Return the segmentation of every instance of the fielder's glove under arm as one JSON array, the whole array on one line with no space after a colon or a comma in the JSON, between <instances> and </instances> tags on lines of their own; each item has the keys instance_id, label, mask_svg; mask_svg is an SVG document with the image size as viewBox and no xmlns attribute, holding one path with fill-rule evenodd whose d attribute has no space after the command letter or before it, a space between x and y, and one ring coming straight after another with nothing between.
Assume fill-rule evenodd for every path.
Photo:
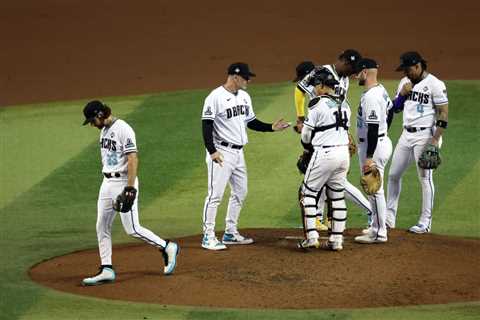
<instances>
[{"instance_id":1,"label":"fielder's glove under arm","mask_svg":"<svg viewBox=\"0 0 480 320\"><path fill-rule=\"evenodd\" d=\"M381 185L381 176L379 171L377 167L375 166L370 166L368 170L364 172L365 173L361 176L360 183L364 192L368 195L372 195L374 194L380 189Z\"/></svg>"},{"instance_id":2,"label":"fielder's glove under arm","mask_svg":"<svg viewBox=\"0 0 480 320\"><path fill-rule=\"evenodd\" d=\"M438 146L436 146L432 144L427 144L425 148L422 152L419 158L418 162L418 166L423 169L435 169L441 164L441 160Z\"/></svg>"},{"instance_id":3,"label":"fielder's glove under arm","mask_svg":"<svg viewBox=\"0 0 480 320\"><path fill-rule=\"evenodd\" d=\"M304 151L299 157L297 163L297 167L300 172L300 173L305 174L312 156L312 154L310 151L304 150Z\"/></svg>"},{"instance_id":4,"label":"fielder's glove under arm","mask_svg":"<svg viewBox=\"0 0 480 320\"><path fill-rule=\"evenodd\" d=\"M131 210L134 203L136 197L137 191L134 187L130 186L126 186L122 192L117 197L113 204L113 207L115 211L121 212L125 213L130 211Z\"/></svg>"}]
</instances>

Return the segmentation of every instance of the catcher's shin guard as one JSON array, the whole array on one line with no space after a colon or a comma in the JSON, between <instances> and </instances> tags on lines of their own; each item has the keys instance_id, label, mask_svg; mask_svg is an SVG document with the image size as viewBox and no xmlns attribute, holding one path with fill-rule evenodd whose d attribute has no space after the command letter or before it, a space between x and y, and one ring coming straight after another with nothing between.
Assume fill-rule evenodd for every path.
<instances>
[{"instance_id":1,"label":"catcher's shin guard","mask_svg":"<svg viewBox=\"0 0 480 320\"><path fill-rule=\"evenodd\" d=\"M329 230L330 240L338 241L342 241L343 237L343 233L345 229L347 217L347 212L345 200L344 195L344 189L334 189L328 186L327 187L327 197L329 201L329 208L331 212L332 217L331 224L331 229Z\"/></svg>"},{"instance_id":2,"label":"catcher's shin guard","mask_svg":"<svg viewBox=\"0 0 480 320\"><path fill-rule=\"evenodd\" d=\"M318 239L319 236L316 227L316 196L318 192L310 188L304 183L301 187L301 197L299 203L301 208L304 233L306 239Z\"/></svg>"}]
</instances>

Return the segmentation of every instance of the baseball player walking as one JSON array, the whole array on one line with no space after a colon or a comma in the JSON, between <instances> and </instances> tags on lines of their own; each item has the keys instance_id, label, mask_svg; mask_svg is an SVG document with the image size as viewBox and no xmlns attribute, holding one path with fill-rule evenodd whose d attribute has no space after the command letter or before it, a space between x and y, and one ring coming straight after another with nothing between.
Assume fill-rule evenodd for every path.
<instances>
[{"instance_id":1,"label":"baseball player walking","mask_svg":"<svg viewBox=\"0 0 480 320\"><path fill-rule=\"evenodd\" d=\"M403 110L403 131L394 151L388 179L387 210L387 224L391 229L395 227L399 197L400 197L402 175L414 158L417 165L417 172L422 190L422 204L421 213L417 224L411 227L408 231L420 234L430 232L432 221L432 211L434 200L433 170L419 168L418 161L425 147L430 144L440 147L442 134L446 130L448 121L448 100L446 86L442 81L427 71L427 63L418 52L406 52L400 56L401 63L397 70L404 72L405 77L401 79L394 102L394 111L399 112Z\"/></svg>"},{"instance_id":2,"label":"baseball player walking","mask_svg":"<svg viewBox=\"0 0 480 320\"><path fill-rule=\"evenodd\" d=\"M348 104L347 97L349 86L349 77L355 73L357 64L361 56L358 51L351 49L347 49L340 54L336 62L330 65L324 65L318 68L327 68L333 75L338 83L335 88L333 95L337 96L344 103ZM302 129L304 120L304 106L306 97L312 99L316 97L316 92L311 84L311 78L316 70L311 61L306 61L299 64L296 69L296 77L293 81L298 81L295 91L295 104L297 116L297 122L294 128L296 132L300 133ZM370 225L372 210L370 204L361 191L348 181L346 181L345 190L345 194L346 198L352 201L367 213ZM318 196L317 213L317 229L321 231L329 229L326 225L322 223L324 214L326 195L323 188Z\"/></svg>"},{"instance_id":3,"label":"baseball player walking","mask_svg":"<svg viewBox=\"0 0 480 320\"><path fill-rule=\"evenodd\" d=\"M255 131L270 132L283 130L290 125L282 119L272 123L265 123L257 119L254 112L250 95L246 92L248 81L256 75L251 72L248 65L244 63L234 63L229 66L227 71L228 75L226 82L214 90L206 97L202 113L202 123L203 137L206 150L206 161L208 173L208 193L205 200L203 215L203 232L202 247L209 250L226 250L225 244L231 245L240 244L250 244L255 241L251 238L242 236L238 230L238 220L242 206L247 194L247 172L243 149L248 142L246 127ZM221 242L215 237L215 225L217 210L228 182L231 190L226 217L226 228Z\"/></svg>"},{"instance_id":4,"label":"baseball player walking","mask_svg":"<svg viewBox=\"0 0 480 320\"><path fill-rule=\"evenodd\" d=\"M100 190L97 206L97 220L96 227L101 263L100 272L95 276L83 279L83 285L97 285L115 280L115 272L112 266L112 246L111 233L113 221L116 215L116 210L120 211L121 220L125 231L131 236L142 240L160 249L165 261L164 274L168 275L173 273L176 266L177 256L179 252L179 246L174 242L162 239L151 231L140 225L138 213L138 180L137 175L138 163L136 137L132 128L124 121L112 116L110 107L99 101L95 100L90 102L85 106L83 111L85 118L83 125L89 124L101 130L99 142L101 152L103 180ZM124 200L123 204L116 198L120 195Z\"/></svg>"},{"instance_id":5,"label":"baseball player walking","mask_svg":"<svg viewBox=\"0 0 480 320\"><path fill-rule=\"evenodd\" d=\"M383 183L384 170L392 152L392 145L391 141L387 135L388 126L387 121L387 116L392 105L387 90L377 81L378 65L374 59L364 58L358 62L358 72L357 77L359 85L364 86L365 90L362 95L360 101L357 118L357 126L359 157L360 167L363 172L367 172L373 165L379 170L381 179L381 185L379 190L375 194L368 196L373 211L372 218L372 223L367 233L360 236L354 237L356 242L369 244L376 243L383 243L387 242L386 214L386 204Z\"/></svg>"},{"instance_id":6,"label":"baseball player walking","mask_svg":"<svg viewBox=\"0 0 480 320\"><path fill-rule=\"evenodd\" d=\"M336 251L343 250L343 233L346 224L347 212L344 196L344 192L347 172L349 168L350 159L348 147L349 142L348 133L350 114L350 108L335 93L335 88L339 83L332 72L326 68L315 70L308 85L313 86L317 97L310 101L308 116L305 120L301 134L301 142L305 149L313 153L305 175L302 189L301 198L305 239L298 244L299 248L320 248L319 235L315 226L316 222L316 198L322 187L326 187L326 193L331 205L332 218L328 241L324 244L325 248Z\"/></svg>"}]
</instances>

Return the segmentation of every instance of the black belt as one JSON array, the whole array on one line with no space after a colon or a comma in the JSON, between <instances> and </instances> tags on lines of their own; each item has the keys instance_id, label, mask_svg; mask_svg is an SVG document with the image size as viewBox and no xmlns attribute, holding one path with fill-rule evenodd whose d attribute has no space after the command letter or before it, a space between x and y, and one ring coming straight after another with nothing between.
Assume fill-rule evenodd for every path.
<instances>
[{"instance_id":1,"label":"black belt","mask_svg":"<svg viewBox=\"0 0 480 320\"><path fill-rule=\"evenodd\" d=\"M359 142L364 142L367 141L363 138L359 138ZM377 136L380 138L386 136L385 132L384 134L381 134Z\"/></svg>"},{"instance_id":2,"label":"black belt","mask_svg":"<svg viewBox=\"0 0 480 320\"><path fill-rule=\"evenodd\" d=\"M122 175L118 172L114 172L116 173L103 173L104 176L109 179L114 177L116 178L120 178L121 176Z\"/></svg>"},{"instance_id":3,"label":"black belt","mask_svg":"<svg viewBox=\"0 0 480 320\"><path fill-rule=\"evenodd\" d=\"M325 149L327 148L338 147L345 146L349 146L346 144L342 144L340 145L324 145L321 147Z\"/></svg>"},{"instance_id":4,"label":"black belt","mask_svg":"<svg viewBox=\"0 0 480 320\"><path fill-rule=\"evenodd\" d=\"M220 145L227 147L229 147L235 149L241 149L244 147L241 145L237 145L222 141L221 140Z\"/></svg>"},{"instance_id":5,"label":"black belt","mask_svg":"<svg viewBox=\"0 0 480 320\"><path fill-rule=\"evenodd\" d=\"M408 132L412 133L421 131L427 129L429 129L429 127L410 127L404 126L404 129Z\"/></svg>"}]
</instances>

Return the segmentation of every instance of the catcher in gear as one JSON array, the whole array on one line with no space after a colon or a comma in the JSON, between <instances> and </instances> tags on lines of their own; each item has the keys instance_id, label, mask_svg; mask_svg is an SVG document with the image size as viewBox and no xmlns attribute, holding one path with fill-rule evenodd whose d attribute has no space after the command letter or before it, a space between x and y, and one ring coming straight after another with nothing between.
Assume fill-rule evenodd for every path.
<instances>
[{"instance_id":1,"label":"catcher in gear","mask_svg":"<svg viewBox=\"0 0 480 320\"><path fill-rule=\"evenodd\" d=\"M390 158L392 151L392 143L387 135L388 127L387 115L392 106L392 103L386 90L377 80L378 64L372 59L364 58L359 61L357 78L359 85L364 86L365 90L361 97L357 117L357 130L359 145L359 158L361 169L363 174L360 181L363 189L367 195L373 210L371 226L364 231L362 235L355 237L356 242L369 244L374 243L383 243L387 241L386 215L386 204L383 186L383 179L384 169Z\"/></svg>"},{"instance_id":2,"label":"catcher in gear","mask_svg":"<svg viewBox=\"0 0 480 320\"><path fill-rule=\"evenodd\" d=\"M83 279L82 284L86 286L97 285L114 281L116 276L112 263L112 225L118 211L125 231L131 236L142 240L160 250L164 261L166 261L163 271L165 275L172 274L176 266L177 256L179 252L179 246L174 242L162 239L150 230L140 225L138 209L138 180L137 175L138 163L136 137L132 127L122 120L112 116L110 107L99 101L95 100L88 103L83 110L85 118L84 125L88 124L100 130L99 142L102 161L102 173L104 178L100 188L99 197L97 204L97 221L96 228L101 264L99 274Z\"/></svg>"}]
</instances>

